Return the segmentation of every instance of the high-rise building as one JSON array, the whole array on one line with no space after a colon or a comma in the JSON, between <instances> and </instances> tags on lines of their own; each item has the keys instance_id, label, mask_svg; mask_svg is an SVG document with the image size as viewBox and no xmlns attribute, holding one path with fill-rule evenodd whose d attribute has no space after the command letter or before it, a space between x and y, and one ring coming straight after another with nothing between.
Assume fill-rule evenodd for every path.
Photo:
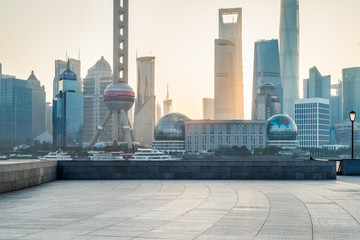
<instances>
[{"instance_id":1,"label":"high-rise building","mask_svg":"<svg viewBox=\"0 0 360 240\"><path fill-rule=\"evenodd\" d=\"M32 71L31 74L27 80L28 84L28 85L32 90L32 137L33 139L45 132L45 113L46 95L44 86L41 86L39 81L34 74L34 71Z\"/></svg>"},{"instance_id":2,"label":"high-rise building","mask_svg":"<svg viewBox=\"0 0 360 240\"><path fill-rule=\"evenodd\" d=\"M169 87L167 83L167 91L165 100L163 102L163 114L164 116L170 113L172 113L172 101L169 97Z\"/></svg>"},{"instance_id":3,"label":"high-rise building","mask_svg":"<svg viewBox=\"0 0 360 240\"><path fill-rule=\"evenodd\" d=\"M67 69L60 75L59 86L59 92L56 96L53 101L53 145L59 148L72 147L82 147L83 141L84 108L84 98L82 93L77 92L77 77L75 73L71 71L68 63Z\"/></svg>"},{"instance_id":4,"label":"high-rise building","mask_svg":"<svg viewBox=\"0 0 360 240\"><path fill-rule=\"evenodd\" d=\"M242 49L242 8L233 8L231 9L219 9L219 39L215 39L215 68L214 91L214 119L244 119L243 76Z\"/></svg>"},{"instance_id":5,"label":"high-rise building","mask_svg":"<svg viewBox=\"0 0 360 240\"><path fill-rule=\"evenodd\" d=\"M342 103L343 105L342 88L342 83L339 79L337 84L333 84L331 85L331 89L333 94L330 97L330 115L331 113L330 124L331 124L330 128L331 144L337 144L337 140L336 136L335 125L343 122L343 108Z\"/></svg>"},{"instance_id":6,"label":"high-rise building","mask_svg":"<svg viewBox=\"0 0 360 240\"><path fill-rule=\"evenodd\" d=\"M58 94L59 90L59 86L60 76L67 68L67 61L59 60L55 60L55 76L53 82L53 99ZM77 90L78 92L82 92L82 84L80 72L81 63L80 60L73 59L69 58L71 59L68 59L70 68L70 70L76 74L77 78Z\"/></svg>"},{"instance_id":7,"label":"high-rise building","mask_svg":"<svg viewBox=\"0 0 360 240\"><path fill-rule=\"evenodd\" d=\"M214 120L214 98L203 98L203 117L204 121L205 119L210 120Z\"/></svg>"},{"instance_id":8,"label":"high-rise building","mask_svg":"<svg viewBox=\"0 0 360 240\"><path fill-rule=\"evenodd\" d=\"M330 75L324 76L322 76L316 67L315 65L314 67L310 68L309 71L309 77L308 79L304 79L303 84L303 97L306 98L317 98L330 99L330 87L331 79Z\"/></svg>"},{"instance_id":9,"label":"high-rise building","mask_svg":"<svg viewBox=\"0 0 360 240\"><path fill-rule=\"evenodd\" d=\"M46 102L45 115L45 131L51 134L53 133L52 120L52 107L50 102Z\"/></svg>"},{"instance_id":10,"label":"high-rise building","mask_svg":"<svg viewBox=\"0 0 360 240\"><path fill-rule=\"evenodd\" d=\"M354 67L352 68L347 68L342 70L343 80L342 84L343 90L343 95L342 93L343 101L343 121L350 120L349 115L350 111L355 111L359 116L360 110L360 67ZM360 122L360 117L356 116L355 122Z\"/></svg>"},{"instance_id":11,"label":"high-rise building","mask_svg":"<svg viewBox=\"0 0 360 240\"><path fill-rule=\"evenodd\" d=\"M279 101L281 107L282 98L283 94L282 90L280 74L279 49L278 44L278 40L263 40L255 42L254 55L253 85L252 106L252 119L259 119L255 117L258 105L257 96L260 92L260 87L265 83L271 83L274 87L274 92L276 96Z\"/></svg>"},{"instance_id":12,"label":"high-rise building","mask_svg":"<svg viewBox=\"0 0 360 240\"><path fill-rule=\"evenodd\" d=\"M102 56L101 59L96 62L94 66L89 69L86 77L83 81L84 107L84 126L83 141L85 145L88 145L95 134L102 121L105 117L108 111L104 101L104 96L103 96L105 88L112 82L111 66ZM112 141L111 133L112 131L112 122L110 118L108 125L103 128L103 132L99 137L99 141L103 142L107 142Z\"/></svg>"},{"instance_id":13,"label":"high-rise building","mask_svg":"<svg viewBox=\"0 0 360 240\"><path fill-rule=\"evenodd\" d=\"M299 0L281 0L280 32L280 72L281 80L283 91L283 98L282 105L283 113L288 114L292 118L294 118L294 100L298 99L299 93L299 22Z\"/></svg>"},{"instance_id":14,"label":"high-rise building","mask_svg":"<svg viewBox=\"0 0 360 240\"><path fill-rule=\"evenodd\" d=\"M32 90L29 86L27 81L19 79L13 78L4 78L4 75L0 82L0 142L15 143L26 143L30 144L32 140Z\"/></svg>"},{"instance_id":15,"label":"high-rise building","mask_svg":"<svg viewBox=\"0 0 360 240\"><path fill-rule=\"evenodd\" d=\"M298 138L300 147L313 148L319 148L330 143L330 113L329 100L320 98L307 98L303 99L299 99L295 100L295 121L297 125L298 129Z\"/></svg>"},{"instance_id":16,"label":"high-rise building","mask_svg":"<svg viewBox=\"0 0 360 240\"><path fill-rule=\"evenodd\" d=\"M259 92L256 96L256 108L254 113L253 120L268 120L271 116L282 113L281 112L281 104L275 93L275 88L273 84L269 83L263 83L259 88Z\"/></svg>"},{"instance_id":17,"label":"high-rise building","mask_svg":"<svg viewBox=\"0 0 360 240\"><path fill-rule=\"evenodd\" d=\"M155 97L154 93L155 85L155 57L149 56L147 57L141 57L137 58L137 97L135 101L134 124L134 132L136 141L137 141L143 144L151 145L154 139L155 115Z\"/></svg>"},{"instance_id":18,"label":"high-rise building","mask_svg":"<svg viewBox=\"0 0 360 240\"><path fill-rule=\"evenodd\" d=\"M158 103L156 105L156 123L160 120L162 116L161 105L162 104Z\"/></svg>"}]
</instances>

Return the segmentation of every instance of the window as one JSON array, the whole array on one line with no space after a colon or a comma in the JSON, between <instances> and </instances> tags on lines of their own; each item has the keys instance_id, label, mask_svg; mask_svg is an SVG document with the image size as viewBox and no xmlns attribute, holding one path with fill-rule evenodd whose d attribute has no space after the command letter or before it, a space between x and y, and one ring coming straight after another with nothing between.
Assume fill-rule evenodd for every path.
<instances>
[{"instance_id":1,"label":"window","mask_svg":"<svg viewBox=\"0 0 360 240\"><path fill-rule=\"evenodd\" d=\"M243 135L243 145L245 145L245 147L248 143L247 139L247 135Z\"/></svg>"},{"instance_id":2,"label":"window","mask_svg":"<svg viewBox=\"0 0 360 240\"><path fill-rule=\"evenodd\" d=\"M230 147L230 141L231 143L230 139L230 135L227 135L226 138L226 145Z\"/></svg>"},{"instance_id":3,"label":"window","mask_svg":"<svg viewBox=\"0 0 360 240\"><path fill-rule=\"evenodd\" d=\"M248 131L247 130L247 126L245 126L247 125L243 126L243 135L245 135L246 133L246 136Z\"/></svg>"},{"instance_id":4,"label":"window","mask_svg":"<svg viewBox=\"0 0 360 240\"><path fill-rule=\"evenodd\" d=\"M234 138L234 145L239 146L240 146L240 139L239 135L235 135Z\"/></svg>"},{"instance_id":5,"label":"window","mask_svg":"<svg viewBox=\"0 0 360 240\"><path fill-rule=\"evenodd\" d=\"M218 137L218 146L221 146L223 144L222 141L222 137L220 134Z\"/></svg>"},{"instance_id":6,"label":"window","mask_svg":"<svg viewBox=\"0 0 360 240\"><path fill-rule=\"evenodd\" d=\"M240 134L240 126L238 125L234 125L234 130L235 134Z\"/></svg>"},{"instance_id":7,"label":"window","mask_svg":"<svg viewBox=\"0 0 360 240\"><path fill-rule=\"evenodd\" d=\"M211 137L210 135L210 150L214 150L214 144L215 140L213 139L216 138L212 135Z\"/></svg>"},{"instance_id":8,"label":"window","mask_svg":"<svg viewBox=\"0 0 360 240\"><path fill-rule=\"evenodd\" d=\"M207 151L207 136L202 136L202 151Z\"/></svg>"},{"instance_id":9,"label":"window","mask_svg":"<svg viewBox=\"0 0 360 240\"><path fill-rule=\"evenodd\" d=\"M251 128L251 134L256 134L256 129L255 125L252 125Z\"/></svg>"},{"instance_id":10,"label":"window","mask_svg":"<svg viewBox=\"0 0 360 240\"><path fill-rule=\"evenodd\" d=\"M227 134L231 134L231 126L232 125L228 124L226 126L226 132Z\"/></svg>"},{"instance_id":11,"label":"window","mask_svg":"<svg viewBox=\"0 0 360 240\"><path fill-rule=\"evenodd\" d=\"M206 134L206 126L204 124L202 127L202 134Z\"/></svg>"},{"instance_id":12,"label":"window","mask_svg":"<svg viewBox=\"0 0 360 240\"><path fill-rule=\"evenodd\" d=\"M260 125L262 126L259 126L259 134L263 134L264 132L264 126Z\"/></svg>"},{"instance_id":13,"label":"window","mask_svg":"<svg viewBox=\"0 0 360 240\"><path fill-rule=\"evenodd\" d=\"M214 134L214 125L211 125L210 128L210 134Z\"/></svg>"},{"instance_id":14,"label":"window","mask_svg":"<svg viewBox=\"0 0 360 240\"><path fill-rule=\"evenodd\" d=\"M220 124L218 127L218 134L222 134L222 126Z\"/></svg>"}]
</instances>

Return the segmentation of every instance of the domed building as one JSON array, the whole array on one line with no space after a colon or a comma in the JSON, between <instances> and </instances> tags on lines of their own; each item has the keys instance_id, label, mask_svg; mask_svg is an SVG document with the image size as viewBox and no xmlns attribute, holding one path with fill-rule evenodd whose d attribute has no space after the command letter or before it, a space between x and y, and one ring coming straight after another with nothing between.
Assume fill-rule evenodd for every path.
<instances>
[{"instance_id":1,"label":"domed building","mask_svg":"<svg viewBox=\"0 0 360 240\"><path fill-rule=\"evenodd\" d=\"M267 124L267 138L268 136L267 146L275 146L289 149L293 149L299 147L299 143L296 139L298 131L295 122L292 118L285 114L277 114L268 119Z\"/></svg>"},{"instance_id":2,"label":"domed building","mask_svg":"<svg viewBox=\"0 0 360 240\"><path fill-rule=\"evenodd\" d=\"M153 143L153 148L169 153L172 152L185 153L185 121L190 120L186 115L179 113L171 113L164 116L160 119L155 127L154 133L154 137L155 141Z\"/></svg>"},{"instance_id":3,"label":"domed building","mask_svg":"<svg viewBox=\"0 0 360 240\"><path fill-rule=\"evenodd\" d=\"M84 104L84 133L83 140L86 146L89 143L96 132L97 128L101 123L104 117L107 113L108 109L105 104L104 99L104 92L107 86L112 83L112 72L111 67L108 61L101 57L88 71L87 75L83 82ZM100 134L99 139L97 139L101 142L105 142L112 141L111 135L112 129L112 119L110 118L107 125L104 128L104 133Z\"/></svg>"}]
</instances>

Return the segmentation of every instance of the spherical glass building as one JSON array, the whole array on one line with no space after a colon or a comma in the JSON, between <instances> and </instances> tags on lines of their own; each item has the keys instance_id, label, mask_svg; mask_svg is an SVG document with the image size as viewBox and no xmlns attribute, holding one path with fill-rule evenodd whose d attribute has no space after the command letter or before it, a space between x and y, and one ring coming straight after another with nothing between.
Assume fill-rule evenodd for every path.
<instances>
[{"instance_id":1,"label":"spherical glass building","mask_svg":"<svg viewBox=\"0 0 360 240\"><path fill-rule=\"evenodd\" d=\"M279 115L275 115L268 119L267 126L267 135L269 140L296 140L297 132L297 127L293 119L288 116L289 115L281 114L277 114Z\"/></svg>"},{"instance_id":2,"label":"spherical glass building","mask_svg":"<svg viewBox=\"0 0 360 240\"><path fill-rule=\"evenodd\" d=\"M178 140L180 141L184 141L185 139L185 126L184 122L189 119L188 117L182 114L178 113L171 113L162 117L158 122L155 128L154 133L154 137L156 141L165 141L163 140L172 141Z\"/></svg>"}]
</instances>

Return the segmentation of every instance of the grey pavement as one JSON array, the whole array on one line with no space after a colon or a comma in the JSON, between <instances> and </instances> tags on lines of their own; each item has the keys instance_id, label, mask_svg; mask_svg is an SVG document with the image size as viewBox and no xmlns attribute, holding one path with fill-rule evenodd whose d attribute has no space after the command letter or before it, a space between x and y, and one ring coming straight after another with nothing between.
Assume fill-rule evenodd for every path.
<instances>
[{"instance_id":1,"label":"grey pavement","mask_svg":"<svg viewBox=\"0 0 360 240\"><path fill-rule=\"evenodd\" d=\"M0 194L0 239L47 239L107 240L118 239L140 239L144 240L157 239L258 239L360 239L360 177L339 177L338 180L320 181L239 181L148 180L68 181L57 181L18 191Z\"/></svg>"}]
</instances>

